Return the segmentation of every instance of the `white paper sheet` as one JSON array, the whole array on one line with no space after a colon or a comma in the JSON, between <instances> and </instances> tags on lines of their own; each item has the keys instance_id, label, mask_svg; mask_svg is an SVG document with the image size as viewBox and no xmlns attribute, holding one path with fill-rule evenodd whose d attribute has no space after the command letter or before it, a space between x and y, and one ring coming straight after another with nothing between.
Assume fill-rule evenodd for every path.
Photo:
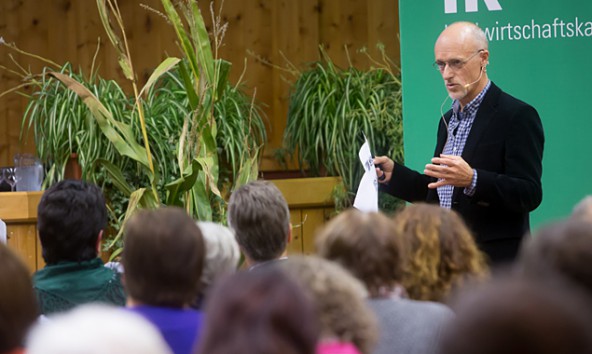
<instances>
[{"instance_id":1,"label":"white paper sheet","mask_svg":"<svg viewBox=\"0 0 592 354\"><path fill-rule=\"evenodd\" d=\"M377 176L370 147L368 142L366 139L359 151L359 158L364 167L365 172L360 182L354 202L354 207L361 211L368 212L378 212L378 185Z\"/></svg>"}]
</instances>

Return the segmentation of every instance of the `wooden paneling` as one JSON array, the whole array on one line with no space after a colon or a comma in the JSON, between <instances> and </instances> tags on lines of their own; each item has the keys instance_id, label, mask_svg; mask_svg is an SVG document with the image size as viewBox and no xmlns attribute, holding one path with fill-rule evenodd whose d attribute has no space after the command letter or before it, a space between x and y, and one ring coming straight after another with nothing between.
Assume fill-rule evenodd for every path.
<instances>
[{"instance_id":1,"label":"wooden paneling","mask_svg":"<svg viewBox=\"0 0 592 354\"><path fill-rule=\"evenodd\" d=\"M44 264L41 254L41 247L37 235L37 230L36 226L37 218L37 206L42 196L42 192L0 192L0 218L6 223L7 229L7 246L20 256L31 271L32 272L44 266Z\"/></svg>"},{"instance_id":2,"label":"wooden paneling","mask_svg":"<svg viewBox=\"0 0 592 354\"><path fill-rule=\"evenodd\" d=\"M288 246L288 254L295 254L299 253L310 254L314 252L314 235L334 213L333 190L336 185L340 182L339 178L331 177L323 177L321 178L311 178L272 180L285 197L290 209L290 213L292 229L292 241Z\"/></svg>"},{"instance_id":3,"label":"wooden paneling","mask_svg":"<svg viewBox=\"0 0 592 354\"><path fill-rule=\"evenodd\" d=\"M377 57L376 42L385 43L387 54L397 62L399 57L398 28L398 0L225 0L221 15L222 21L229 24L219 55L233 63L231 78L236 83L247 64L243 80L249 92L255 92L266 113L269 138L261 168L267 171L279 169L272 157L274 149L280 147L286 120L290 84L285 81L294 81L296 77L282 68L288 67L284 57L301 70L307 63L319 59L318 46L323 45L336 63L344 67L349 61L362 69L370 65L365 55L357 53L358 48L367 47L369 52ZM1 0L0 5L0 34L8 42L14 42L22 49L43 56L60 64L69 61L89 75L99 36L102 42L96 64L102 77L117 80L129 93L132 89L122 76L115 53L102 28L95 2L88 0ZM179 56L174 30L158 15L139 6L144 4L157 10L161 9L160 0L118 0L126 26L136 74L141 81L146 79L154 67L168 55ZM28 143L19 142L22 117L27 99L14 95L0 98L0 165L11 164L11 158L15 153L35 151L31 136ZM19 79L0 71L0 93L17 85ZM41 63L15 54L16 61L36 72L42 67ZM202 14L211 28L209 1L201 0ZM7 47L0 47L0 65L10 66ZM218 9L223 0L214 0L214 7Z\"/></svg>"}]
</instances>

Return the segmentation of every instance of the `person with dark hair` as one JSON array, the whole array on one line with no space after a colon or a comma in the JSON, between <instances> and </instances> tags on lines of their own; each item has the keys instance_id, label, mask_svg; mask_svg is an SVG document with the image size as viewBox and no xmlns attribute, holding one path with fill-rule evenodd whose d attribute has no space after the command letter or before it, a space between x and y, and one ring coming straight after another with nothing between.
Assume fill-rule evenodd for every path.
<instances>
[{"instance_id":1,"label":"person with dark hair","mask_svg":"<svg viewBox=\"0 0 592 354\"><path fill-rule=\"evenodd\" d=\"M477 289L472 289L461 296L454 307L457 316L447 328L443 337L440 354L587 354L592 353L592 314L589 301L576 290L560 282L536 282L518 278L502 278L485 284Z\"/></svg>"},{"instance_id":2,"label":"person with dark hair","mask_svg":"<svg viewBox=\"0 0 592 354\"><path fill-rule=\"evenodd\" d=\"M104 198L99 187L86 182L65 180L57 183L45 191L38 206L38 228L43 257L47 265L33 275L34 288L37 295L41 313L45 315L68 310L78 305L94 302L103 302L121 306L125 305L125 296L118 272L105 268L102 260L98 257L102 235L107 225L107 211Z\"/></svg>"},{"instance_id":3,"label":"person with dark hair","mask_svg":"<svg viewBox=\"0 0 592 354\"><path fill-rule=\"evenodd\" d=\"M288 276L277 267L266 267L254 272L239 272L223 280L215 286L206 304L206 309L204 329L197 354L314 354L319 332L319 325L313 306L301 288Z\"/></svg>"},{"instance_id":4,"label":"person with dark hair","mask_svg":"<svg viewBox=\"0 0 592 354\"><path fill-rule=\"evenodd\" d=\"M405 289L402 287L404 247L402 241L402 236L388 217L379 213L363 213L354 209L350 209L340 214L329 222L317 235L315 247L319 256L337 262L359 279L366 285L370 297L368 303L377 317L380 329L380 335L375 353L380 354L393 353L393 348L397 348L396 352L411 354L424 354L433 353L438 346L441 332L453 315L449 308L439 303L406 299Z\"/></svg>"},{"instance_id":5,"label":"person with dark hair","mask_svg":"<svg viewBox=\"0 0 592 354\"><path fill-rule=\"evenodd\" d=\"M228 224L235 233L239 245L245 257L246 264L252 269L265 265L269 265L278 260L285 259L287 245L291 239L290 213L285 199L277 187L270 182L264 181L254 181L242 186L231 194L228 206Z\"/></svg>"},{"instance_id":6,"label":"person with dark hair","mask_svg":"<svg viewBox=\"0 0 592 354\"><path fill-rule=\"evenodd\" d=\"M589 221L573 218L543 227L531 238L524 244L517 267L525 277L543 279L557 275L582 288L592 297L592 227Z\"/></svg>"},{"instance_id":7,"label":"person with dark hair","mask_svg":"<svg viewBox=\"0 0 592 354\"><path fill-rule=\"evenodd\" d=\"M478 248L470 232L461 218L455 211L430 204L420 203L405 207L394 216L394 223L406 246L407 259L404 264L403 284L410 298L418 300L445 302L451 293L469 281L475 281L484 280L488 274L488 267L484 255Z\"/></svg>"},{"instance_id":8,"label":"person with dark hair","mask_svg":"<svg viewBox=\"0 0 592 354\"><path fill-rule=\"evenodd\" d=\"M183 209L170 207L153 210L141 210L131 217L124 227L124 248L122 256L122 262L125 273L125 285L128 295L128 306L131 311L141 314L158 328L175 354L190 354L198 341L203 321L201 312L188 307L198 294L204 259L204 241L200 230L194 221Z\"/></svg>"},{"instance_id":9,"label":"person with dark hair","mask_svg":"<svg viewBox=\"0 0 592 354\"><path fill-rule=\"evenodd\" d=\"M26 334L37 318L38 315L35 295L32 289L32 283L29 271L24 263L4 244L0 243L0 354L17 354L24 353L24 341Z\"/></svg>"}]
</instances>

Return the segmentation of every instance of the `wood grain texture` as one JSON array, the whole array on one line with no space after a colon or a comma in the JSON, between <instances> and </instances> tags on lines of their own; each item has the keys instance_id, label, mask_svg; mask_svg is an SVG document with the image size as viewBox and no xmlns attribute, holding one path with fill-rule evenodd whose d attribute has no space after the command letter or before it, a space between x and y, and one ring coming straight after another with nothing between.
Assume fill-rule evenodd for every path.
<instances>
[{"instance_id":1,"label":"wood grain texture","mask_svg":"<svg viewBox=\"0 0 592 354\"><path fill-rule=\"evenodd\" d=\"M380 42L385 44L387 54L397 62L399 57L398 26L398 0L226 0L220 17L229 24L219 56L233 63L230 78L236 83L244 71L243 82L250 93L255 93L267 116L268 140L261 169L265 171L278 170L279 166L273 158L273 150L280 147L286 121L290 84L297 78L281 68L287 68L286 58L301 70L309 63L319 59L319 45L325 46L332 59L342 67L350 63L361 68L367 68L370 64L365 55L356 52L366 46L371 54L377 56L376 43ZM131 95L131 85L124 79L114 51L103 30L94 0L1 0L0 5L0 35L8 42L14 42L22 49L42 56L61 64L68 61L88 75L100 37L100 51L96 60L99 74L105 78L117 80ZM180 56L174 32L162 17L139 6L143 4L161 11L160 0L118 0L125 23L137 77L144 82L151 72L167 55ZM35 151L31 135L26 142L20 142L21 122L27 100L19 96L10 95L0 98L0 166L11 164L14 153ZM19 84L18 79L0 70L0 93ZM25 67L40 71L42 66L40 62L16 55L16 59ZM212 26L209 2L202 0L198 3L210 30ZM0 65L9 66L8 48L0 47ZM223 0L214 0L214 9L218 9Z\"/></svg>"}]
</instances>

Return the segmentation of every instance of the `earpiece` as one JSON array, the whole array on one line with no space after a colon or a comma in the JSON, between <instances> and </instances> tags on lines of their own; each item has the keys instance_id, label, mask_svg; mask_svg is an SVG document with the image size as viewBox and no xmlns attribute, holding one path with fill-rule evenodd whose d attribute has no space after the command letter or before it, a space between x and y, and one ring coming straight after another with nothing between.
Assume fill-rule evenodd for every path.
<instances>
[{"instance_id":1,"label":"earpiece","mask_svg":"<svg viewBox=\"0 0 592 354\"><path fill-rule=\"evenodd\" d=\"M463 88L464 86L465 91L472 85L476 83L480 80L481 80L483 72L484 72L484 66L481 66L480 69L480 73L478 79L470 83L464 85Z\"/></svg>"}]
</instances>

